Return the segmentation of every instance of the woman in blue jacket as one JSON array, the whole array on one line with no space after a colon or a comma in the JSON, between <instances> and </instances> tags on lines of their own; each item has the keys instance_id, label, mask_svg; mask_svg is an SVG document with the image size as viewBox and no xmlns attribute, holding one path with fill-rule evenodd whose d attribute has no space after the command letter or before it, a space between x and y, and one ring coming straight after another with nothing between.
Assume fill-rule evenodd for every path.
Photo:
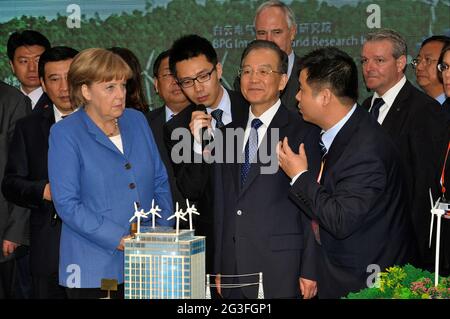
<instances>
[{"instance_id":1,"label":"woman in blue jacket","mask_svg":"<svg viewBox=\"0 0 450 319\"><path fill-rule=\"evenodd\" d=\"M146 119L140 112L125 107L126 83L133 73L126 63L117 55L107 50L94 48L82 51L74 59L68 74L69 89L72 102L76 105L82 105L79 111L52 126L49 145L49 176L52 195L57 212L63 222L61 236L60 253L59 284L67 288L68 298L98 298L106 295L100 289L102 279L116 279L120 285L117 297L123 297L124 239L130 235L130 219L134 212L134 202L138 203L145 211L149 210L153 198L162 210L162 218L158 220L159 225L166 226L172 225L171 221L166 221L173 209L167 174Z\"/></svg>"}]
</instances>

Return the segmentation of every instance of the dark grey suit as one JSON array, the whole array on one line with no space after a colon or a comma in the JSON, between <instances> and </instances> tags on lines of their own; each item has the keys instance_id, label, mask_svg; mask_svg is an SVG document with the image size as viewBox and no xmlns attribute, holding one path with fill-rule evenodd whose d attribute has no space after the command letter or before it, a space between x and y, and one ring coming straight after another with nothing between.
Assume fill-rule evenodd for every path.
<instances>
[{"instance_id":1,"label":"dark grey suit","mask_svg":"<svg viewBox=\"0 0 450 319\"><path fill-rule=\"evenodd\" d=\"M27 114L31 112L31 106L23 94L18 90L0 81L0 180L2 180L8 155L9 144L11 141L15 126L16 121ZM28 209L21 208L10 203L5 200L2 194L0 194L0 242L7 240L17 243L28 245L29 241L28 219L29 213ZM10 281L12 275L8 273L9 267L5 261L11 260L14 256L6 258L0 252L0 298L10 297ZM17 253L23 248L18 248Z\"/></svg>"},{"instance_id":2,"label":"dark grey suit","mask_svg":"<svg viewBox=\"0 0 450 319\"><path fill-rule=\"evenodd\" d=\"M266 165L260 162L262 146L271 141L272 129L278 130L280 140L288 136L291 149L298 149L300 143L305 143L310 159L310 169L317 174L320 155L318 139L319 135L318 128L303 121L299 113L288 110L281 105L271 122L258 150L258 161L252 164L245 184L241 185L240 179L241 165L237 160L242 153L239 142L243 143L242 139L235 137L235 143L226 136L224 145L235 145L238 149L224 151L233 151L234 162L216 164L214 174L214 220L215 252L214 272L226 275L237 275L262 272L265 298L300 298L299 277L315 280L317 246L311 231L310 221L289 198L290 178L280 169L271 174L262 174L261 167ZM237 298L241 297L257 298L257 286L242 287L242 296L239 290L222 289L222 295L227 298ZM224 128L245 129L248 117L229 124ZM239 277L233 283L243 284L255 281L255 277ZM268 153L273 155L274 149L269 146ZM222 283L231 283L224 276ZM229 154L225 154L224 158L228 159Z\"/></svg>"}]
</instances>

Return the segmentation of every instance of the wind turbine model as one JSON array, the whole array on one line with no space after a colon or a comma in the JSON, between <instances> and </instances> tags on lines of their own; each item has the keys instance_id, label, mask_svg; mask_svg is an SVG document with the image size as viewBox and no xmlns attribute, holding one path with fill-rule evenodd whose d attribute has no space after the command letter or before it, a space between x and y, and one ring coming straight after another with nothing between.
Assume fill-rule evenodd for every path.
<instances>
[{"instance_id":1,"label":"wind turbine model","mask_svg":"<svg viewBox=\"0 0 450 319\"><path fill-rule=\"evenodd\" d=\"M161 211L161 210L158 205L154 206L154 198L152 201L152 205L151 209L146 213L152 215L152 228L155 228L155 216L159 216L157 217L161 218L161 215L157 213Z\"/></svg>"},{"instance_id":2,"label":"wind turbine model","mask_svg":"<svg viewBox=\"0 0 450 319\"><path fill-rule=\"evenodd\" d=\"M145 213L143 209L139 210L138 211L138 206L137 202L134 202L135 211L133 217L129 220L130 224L136 217L137 223L137 234L141 233L140 232L140 219L143 218L147 218L148 213Z\"/></svg>"},{"instance_id":3,"label":"wind turbine model","mask_svg":"<svg viewBox=\"0 0 450 319\"><path fill-rule=\"evenodd\" d=\"M195 207L195 205L190 206L189 204L189 200L187 199L186 198L187 208L185 214L185 215L188 214L189 216L189 221L190 229L192 232L193 228L192 221L192 216L193 214L198 215L200 215Z\"/></svg>"},{"instance_id":4,"label":"wind turbine model","mask_svg":"<svg viewBox=\"0 0 450 319\"><path fill-rule=\"evenodd\" d=\"M177 201L176 206L176 210L174 214L167 219L168 220L173 219L171 218L176 218L176 235L179 235L179 220L182 219L185 221L187 221L187 219L183 216L185 215L182 210L183 209L179 209L179 205Z\"/></svg>"},{"instance_id":5,"label":"wind turbine model","mask_svg":"<svg viewBox=\"0 0 450 319\"><path fill-rule=\"evenodd\" d=\"M436 238L435 257L435 288L438 284L439 280L439 269L440 249L441 227L441 221L446 212L449 208L450 204L440 202L441 198L439 197L433 206L433 198L431 192L431 188L429 191L431 203L431 217L430 230L429 245L431 248L431 241L432 237L434 220L434 216L436 216L437 220Z\"/></svg>"}]
</instances>

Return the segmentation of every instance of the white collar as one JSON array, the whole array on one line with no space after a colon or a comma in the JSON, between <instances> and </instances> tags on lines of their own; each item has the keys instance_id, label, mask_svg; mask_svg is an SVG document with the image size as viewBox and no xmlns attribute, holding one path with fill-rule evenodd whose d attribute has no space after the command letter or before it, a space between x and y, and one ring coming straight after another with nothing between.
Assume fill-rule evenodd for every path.
<instances>
[{"instance_id":1,"label":"white collar","mask_svg":"<svg viewBox=\"0 0 450 319\"><path fill-rule=\"evenodd\" d=\"M279 108L281 104L281 102L279 98L274 105L273 105L268 109L261 115L258 117L266 128L268 128L275 115ZM251 126L251 121L257 117L253 114L251 107L250 106L249 117L247 127Z\"/></svg>"},{"instance_id":2,"label":"white collar","mask_svg":"<svg viewBox=\"0 0 450 319\"><path fill-rule=\"evenodd\" d=\"M32 108L33 110L35 106L39 100L43 93L43 91L42 87L40 87L34 90L28 94L22 89L22 85L20 88L21 92L30 98L32 104Z\"/></svg>"},{"instance_id":3,"label":"white collar","mask_svg":"<svg viewBox=\"0 0 450 319\"><path fill-rule=\"evenodd\" d=\"M375 98L382 98L385 104L390 108L394 102L398 94L406 82L406 78L404 75L399 82L398 82L386 92L381 96L379 94L375 92L372 99L371 105L372 105Z\"/></svg>"}]
</instances>

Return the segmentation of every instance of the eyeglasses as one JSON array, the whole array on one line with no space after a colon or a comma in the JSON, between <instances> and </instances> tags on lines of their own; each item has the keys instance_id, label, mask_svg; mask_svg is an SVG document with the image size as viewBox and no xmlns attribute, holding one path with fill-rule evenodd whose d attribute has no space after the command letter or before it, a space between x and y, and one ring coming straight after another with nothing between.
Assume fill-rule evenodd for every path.
<instances>
[{"instance_id":1,"label":"eyeglasses","mask_svg":"<svg viewBox=\"0 0 450 319\"><path fill-rule=\"evenodd\" d=\"M444 73L444 72L449 70L449 65L444 62L440 63L437 66L438 70L442 73Z\"/></svg>"},{"instance_id":2,"label":"eyeglasses","mask_svg":"<svg viewBox=\"0 0 450 319\"><path fill-rule=\"evenodd\" d=\"M420 65L424 60L426 66L429 66L433 64L433 63L438 61L437 59L425 58L424 59L420 58L416 58L411 61L411 64L413 68L417 68L419 64Z\"/></svg>"},{"instance_id":3,"label":"eyeglasses","mask_svg":"<svg viewBox=\"0 0 450 319\"><path fill-rule=\"evenodd\" d=\"M272 73L277 73L282 74L282 72L272 70L270 66L261 66L254 70L250 67L246 67L239 69L238 74L239 77L243 78L251 76L255 71L257 77L262 78L266 78Z\"/></svg>"},{"instance_id":4,"label":"eyeglasses","mask_svg":"<svg viewBox=\"0 0 450 319\"><path fill-rule=\"evenodd\" d=\"M173 79L176 77L171 73L166 73L164 74L158 75L157 77L165 80L168 79L172 80Z\"/></svg>"},{"instance_id":5,"label":"eyeglasses","mask_svg":"<svg viewBox=\"0 0 450 319\"><path fill-rule=\"evenodd\" d=\"M211 78L211 74L216 70L216 66L214 66L211 71L204 73L201 74L194 78L185 78L181 80L178 80L178 84L183 88L188 88L194 86L196 80L199 83L203 83L209 81Z\"/></svg>"}]
</instances>

